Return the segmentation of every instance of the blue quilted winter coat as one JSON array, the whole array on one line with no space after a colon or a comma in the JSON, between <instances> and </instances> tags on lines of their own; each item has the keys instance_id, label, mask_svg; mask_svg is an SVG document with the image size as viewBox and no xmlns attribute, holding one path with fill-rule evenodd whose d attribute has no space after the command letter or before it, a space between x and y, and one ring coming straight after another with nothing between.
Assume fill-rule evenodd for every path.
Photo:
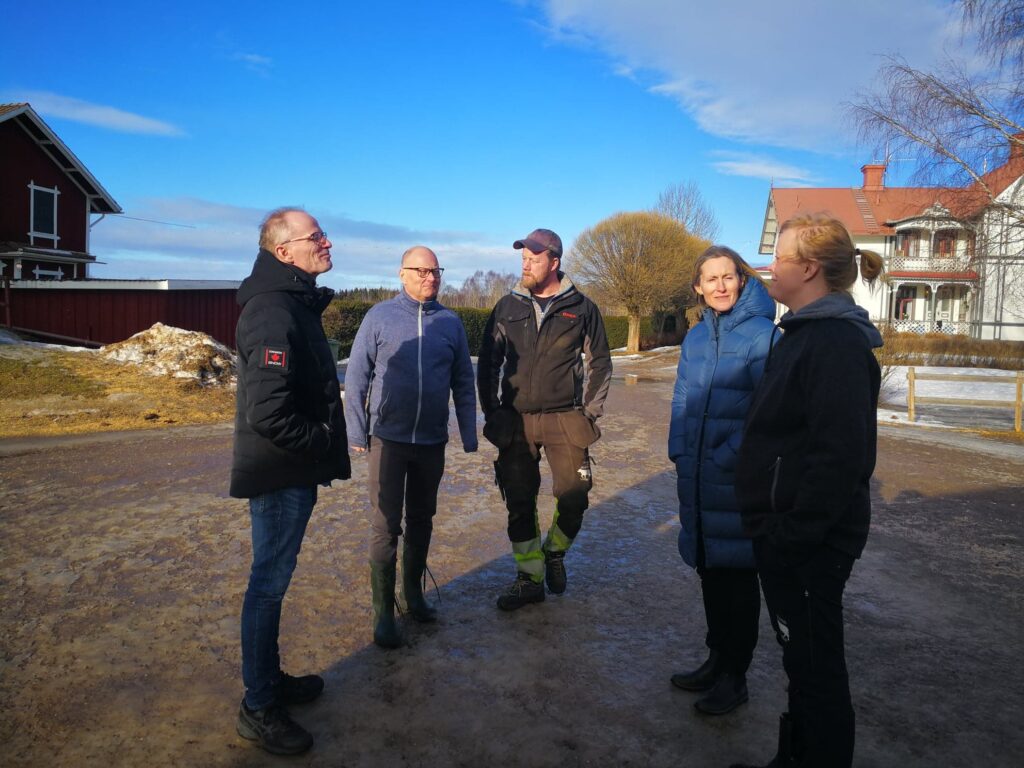
<instances>
[{"instance_id":1,"label":"blue quilted winter coat","mask_svg":"<svg viewBox=\"0 0 1024 768\"><path fill-rule=\"evenodd\" d=\"M678 543L681 556L692 568L698 566L697 547L698 535L703 539L704 555L703 566L710 567L754 568L751 540L744 534L734 488L734 473L744 422L755 388L762 375L774 327L775 304L759 281L750 277L733 309L719 315L706 308L701 322L688 332L683 342L672 404L668 446L669 458L676 464L681 525Z\"/></svg>"}]
</instances>

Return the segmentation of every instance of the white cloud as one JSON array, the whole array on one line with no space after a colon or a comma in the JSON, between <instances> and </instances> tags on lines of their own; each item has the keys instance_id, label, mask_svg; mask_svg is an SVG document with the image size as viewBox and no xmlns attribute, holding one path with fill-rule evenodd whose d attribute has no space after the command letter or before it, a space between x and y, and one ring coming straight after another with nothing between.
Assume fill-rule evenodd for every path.
<instances>
[{"instance_id":1,"label":"white cloud","mask_svg":"<svg viewBox=\"0 0 1024 768\"><path fill-rule=\"evenodd\" d=\"M182 136L185 132L178 127L163 121L139 115L109 106L95 104L79 99L45 91L20 91L13 95L16 100L30 103L34 110L44 117L55 117L100 127L124 133L143 134L166 136Z\"/></svg>"},{"instance_id":2,"label":"white cloud","mask_svg":"<svg viewBox=\"0 0 1024 768\"><path fill-rule=\"evenodd\" d=\"M722 159L712 162L712 166L721 173L728 175L747 177L771 181L778 186L795 187L812 185L815 179L811 172L789 164L758 154L719 151L711 154Z\"/></svg>"},{"instance_id":3,"label":"white cloud","mask_svg":"<svg viewBox=\"0 0 1024 768\"><path fill-rule=\"evenodd\" d=\"M249 272L258 249L258 226L267 210L192 198L151 198L126 206L126 216L108 216L92 230L91 251L107 265L97 269L94 276L125 278L243 279ZM434 249L446 270L445 281L456 285L477 270L515 271L519 265L506 241L499 245L482 233L420 229L394 224L360 220L342 215L312 211L333 242L334 269L320 282L335 288L364 286L397 285L397 269L402 251L414 244L422 243Z\"/></svg>"},{"instance_id":4,"label":"white cloud","mask_svg":"<svg viewBox=\"0 0 1024 768\"><path fill-rule=\"evenodd\" d=\"M245 64L247 69L262 75L268 74L270 69L273 65L273 60L269 57L258 54L240 52L232 55L231 59Z\"/></svg>"},{"instance_id":5,"label":"white cloud","mask_svg":"<svg viewBox=\"0 0 1024 768\"><path fill-rule=\"evenodd\" d=\"M644 73L649 90L673 99L708 134L744 141L827 151L854 140L843 120L842 105L870 84L884 54L898 53L917 65L925 66L960 43L958 25L950 23L957 10L944 0L862 0L856 3L825 0L729 1L700 5L667 0L546 0L544 4L553 38L561 42L582 38L608 55L614 72Z\"/></svg>"}]
</instances>

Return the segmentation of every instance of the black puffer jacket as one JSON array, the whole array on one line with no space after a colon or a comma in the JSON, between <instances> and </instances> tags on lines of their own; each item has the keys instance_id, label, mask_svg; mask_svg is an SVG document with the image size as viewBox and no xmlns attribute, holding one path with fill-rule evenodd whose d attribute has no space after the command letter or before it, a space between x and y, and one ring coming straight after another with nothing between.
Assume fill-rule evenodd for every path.
<instances>
[{"instance_id":1,"label":"black puffer jacket","mask_svg":"<svg viewBox=\"0 0 1024 768\"><path fill-rule=\"evenodd\" d=\"M231 497L249 498L282 488L308 486L351 477L346 432L336 366L321 323L321 314L333 297L333 290L316 287L314 278L261 249L251 274L241 285L237 298L243 309L237 325L238 375L234 449L230 487Z\"/></svg>"},{"instance_id":2,"label":"black puffer jacket","mask_svg":"<svg viewBox=\"0 0 1024 768\"><path fill-rule=\"evenodd\" d=\"M526 289L519 285L496 304L486 325L478 360L478 391L482 411L487 418L501 406L524 413L559 412L582 408L592 420L602 415L611 377L611 361L602 317L596 305L576 289L571 280L563 275L559 292L550 300L538 329L535 305ZM584 354L586 359L588 377L584 391Z\"/></svg>"},{"instance_id":3,"label":"black puffer jacket","mask_svg":"<svg viewBox=\"0 0 1024 768\"><path fill-rule=\"evenodd\" d=\"M868 319L868 314L844 294L831 294L781 318L782 337L772 349L749 411L737 463L735 487L744 525L768 566L795 567L808 560L823 543L858 558L866 543L870 521L870 480L876 461L877 413L880 371L871 349L882 344L881 336Z\"/></svg>"}]
</instances>

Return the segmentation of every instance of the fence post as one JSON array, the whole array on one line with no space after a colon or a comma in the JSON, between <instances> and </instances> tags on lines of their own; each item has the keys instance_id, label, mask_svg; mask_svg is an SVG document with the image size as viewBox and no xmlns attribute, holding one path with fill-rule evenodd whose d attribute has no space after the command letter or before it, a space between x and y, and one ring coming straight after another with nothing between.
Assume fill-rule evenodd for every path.
<instances>
[{"instance_id":1,"label":"fence post","mask_svg":"<svg viewBox=\"0 0 1024 768\"><path fill-rule=\"evenodd\" d=\"M1024 410L1024 383L1024 372L1018 371L1016 375L1016 389L1015 412L1015 432L1022 432L1022 410Z\"/></svg>"},{"instance_id":2,"label":"fence post","mask_svg":"<svg viewBox=\"0 0 1024 768\"><path fill-rule=\"evenodd\" d=\"M9 328L12 326L11 317L11 302L10 277L3 275L0 279L0 289L2 289L3 299L0 304L4 311L4 325Z\"/></svg>"},{"instance_id":3,"label":"fence post","mask_svg":"<svg viewBox=\"0 0 1024 768\"><path fill-rule=\"evenodd\" d=\"M908 386L908 394L907 398L908 408L908 419L912 424L915 420L915 404L914 400L915 394L915 372L914 367L909 367L907 372Z\"/></svg>"}]
</instances>

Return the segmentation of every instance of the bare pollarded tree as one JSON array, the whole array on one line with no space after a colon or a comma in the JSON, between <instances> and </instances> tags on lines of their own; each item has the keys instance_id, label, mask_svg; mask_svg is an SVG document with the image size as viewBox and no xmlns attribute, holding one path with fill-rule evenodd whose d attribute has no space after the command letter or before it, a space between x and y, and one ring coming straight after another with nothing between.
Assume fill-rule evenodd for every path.
<instances>
[{"instance_id":1,"label":"bare pollarded tree","mask_svg":"<svg viewBox=\"0 0 1024 768\"><path fill-rule=\"evenodd\" d=\"M688 233L711 242L716 239L720 230L720 226L715 215L704 199L696 183L690 180L689 182L670 185L660 195L653 211L671 218L682 224Z\"/></svg>"},{"instance_id":2,"label":"bare pollarded tree","mask_svg":"<svg viewBox=\"0 0 1024 768\"><path fill-rule=\"evenodd\" d=\"M709 242L689 233L684 226L673 218L654 212L632 212L613 215L581 233L573 245L571 255L574 280L595 289L595 294L624 308L628 317L627 352L639 352L641 319L669 306L687 291L693 262Z\"/></svg>"}]
</instances>

